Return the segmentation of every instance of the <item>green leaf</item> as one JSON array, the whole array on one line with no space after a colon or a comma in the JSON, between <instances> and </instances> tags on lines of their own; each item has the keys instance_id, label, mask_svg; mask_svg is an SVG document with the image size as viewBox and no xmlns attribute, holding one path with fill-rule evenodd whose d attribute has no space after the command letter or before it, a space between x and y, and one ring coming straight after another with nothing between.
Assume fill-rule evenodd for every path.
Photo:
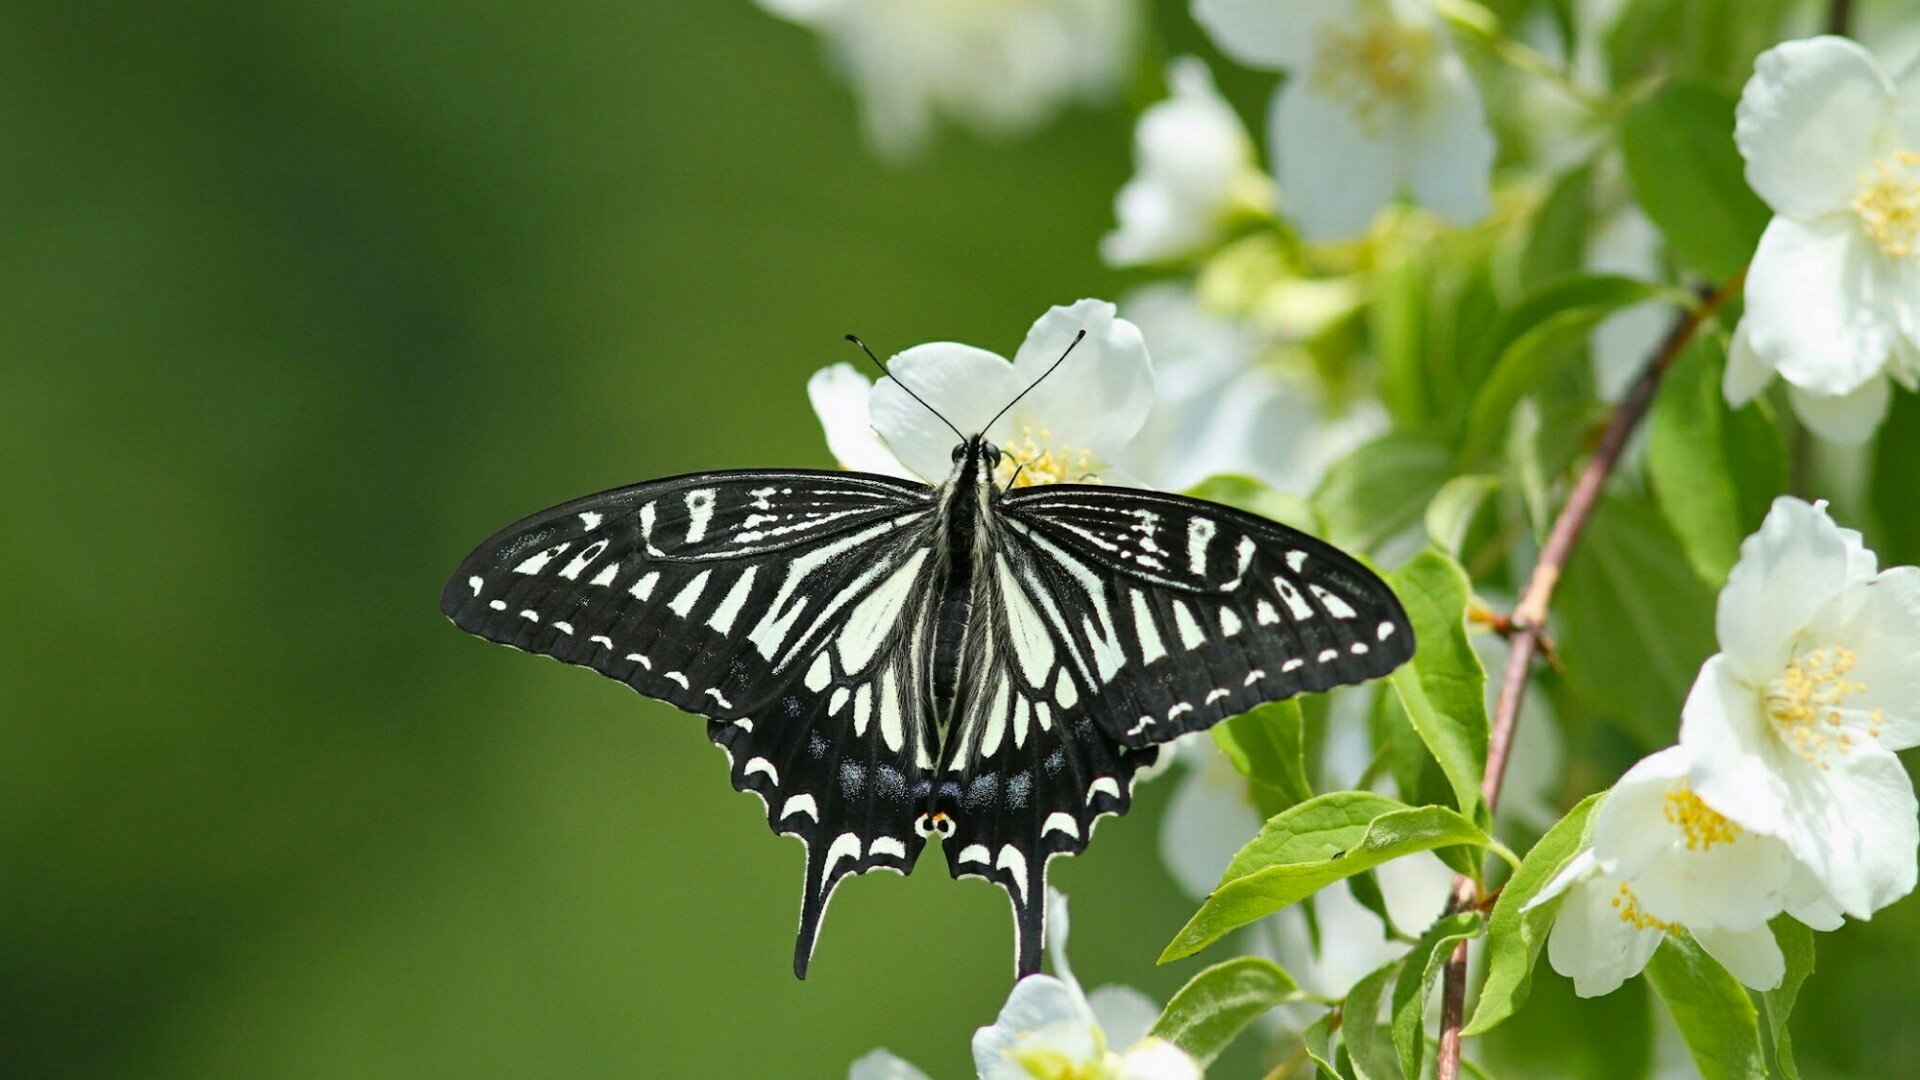
<instances>
[{"instance_id":1,"label":"green leaf","mask_svg":"<svg viewBox=\"0 0 1920 1080\"><path fill-rule=\"evenodd\" d=\"M1581 270L1584 265L1592 227L1591 194L1593 169L1589 164L1566 171L1558 177L1532 216L1531 228L1526 232L1526 243L1517 261L1516 271L1520 282L1541 282Z\"/></svg>"},{"instance_id":2,"label":"green leaf","mask_svg":"<svg viewBox=\"0 0 1920 1080\"><path fill-rule=\"evenodd\" d=\"M1284 838L1273 837L1274 821L1233 860L1218 887L1163 952L1160 963L1191 955L1238 928L1310 896L1327 885L1405 855L1452 846L1469 846L1501 850L1479 827L1454 811L1440 806L1404 807L1377 815L1360 830L1356 841L1340 846L1355 830L1328 795L1294 808L1305 812L1283 826ZM1331 827L1317 831L1294 829L1292 825L1310 817L1326 820ZM1368 793L1348 792L1335 795L1363 796ZM1347 812L1360 805L1357 800L1344 808ZM1326 854L1312 858L1315 849Z\"/></svg>"},{"instance_id":3,"label":"green leaf","mask_svg":"<svg viewBox=\"0 0 1920 1080\"><path fill-rule=\"evenodd\" d=\"M1464 571L1446 555L1432 548L1421 551L1388 579L1410 615L1418 648L1412 663L1395 671L1390 678L1414 727L1448 778L1461 813L1480 821L1480 789L1487 751L1488 725L1485 703L1485 672L1466 635L1465 618L1471 589Z\"/></svg>"},{"instance_id":4,"label":"green leaf","mask_svg":"<svg viewBox=\"0 0 1920 1080\"><path fill-rule=\"evenodd\" d=\"M1209 967L1193 977L1169 1001L1150 1033L1181 1047L1203 1067L1211 1063L1255 1018L1288 999L1296 990L1295 982L1282 968L1260 957L1242 957Z\"/></svg>"},{"instance_id":5,"label":"green leaf","mask_svg":"<svg viewBox=\"0 0 1920 1080\"><path fill-rule=\"evenodd\" d=\"M1747 264L1772 214L1745 182L1744 165L1733 140L1735 100L1731 95L1699 84L1675 83L1646 98L1625 115L1619 134L1629 180L1637 201L1665 236L1670 250L1680 263L1714 280L1727 280Z\"/></svg>"},{"instance_id":6,"label":"green leaf","mask_svg":"<svg viewBox=\"0 0 1920 1080\"><path fill-rule=\"evenodd\" d=\"M1334 791L1310 799L1268 819L1258 834L1234 856L1223 873L1222 883L1268 865L1311 862L1331 858L1358 843L1376 818L1406 808L1406 804L1372 791Z\"/></svg>"},{"instance_id":7,"label":"green leaf","mask_svg":"<svg viewBox=\"0 0 1920 1080\"><path fill-rule=\"evenodd\" d=\"M1563 575L1556 605L1562 627L1558 644L1570 684L1586 702L1602 710L1647 749L1672 743L1682 703L1702 662L1716 650L1714 593L1694 571L1679 543L1657 511L1642 500L1623 495L1604 495Z\"/></svg>"},{"instance_id":8,"label":"green leaf","mask_svg":"<svg viewBox=\"0 0 1920 1080\"><path fill-rule=\"evenodd\" d=\"M1330 465L1313 498L1325 522L1324 539L1349 550L1368 551L1417 524L1425 507L1447 477L1452 464L1448 450L1437 442L1396 433L1364 445Z\"/></svg>"},{"instance_id":9,"label":"green leaf","mask_svg":"<svg viewBox=\"0 0 1920 1080\"><path fill-rule=\"evenodd\" d=\"M1771 921L1771 928L1785 959L1785 972L1780 986L1761 995L1762 1005L1766 1016L1776 1071L1787 1080L1799 1080L1799 1073L1794 1059L1788 1022L1801 987L1814 968L1815 946L1811 929L1790 916L1783 915Z\"/></svg>"},{"instance_id":10,"label":"green leaf","mask_svg":"<svg viewBox=\"0 0 1920 1080\"><path fill-rule=\"evenodd\" d=\"M1659 296L1659 287L1625 277L1606 275L1580 275L1544 285L1500 318L1481 349L1491 360L1490 370L1473 399L1462 441L1461 460L1471 463L1484 460L1502 444L1513 408L1540 384L1556 365L1579 353L1589 331L1613 311Z\"/></svg>"},{"instance_id":11,"label":"green leaf","mask_svg":"<svg viewBox=\"0 0 1920 1080\"><path fill-rule=\"evenodd\" d=\"M1758 527L1774 497L1786 491L1789 477L1786 446L1764 398L1735 413L1727 408L1720 386L1725 352L1717 340L1705 336L1686 352L1666 377L1649 419L1648 472L1663 514L1682 543L1692 566L1707 584L1718 588L1737 559L1741 540Z\"/></svg>"},{"instance_id":12,"label":"green leaf","mask_svg":"<svg viewBox=\"0 0 1920 1080\"><path fill-rule=\"evenodd\" d=\"M1531 975L1565 894L1524 913L1520 910L1533 900L1584 846L1587 825L1604 792L1586 797L1537 842L1502 889L1488 921L1487 975L1471 1020L1463 1030L1463 1035L1481 1035L1505 1021L1524 1004L1531 987Z\"/></svg>"},{"instance_id":13,"label":"green leaf","mask_svg":"<svg viewBox=\"0 0 1920 1080\"><path fill-rule=\"evenodd\" d=\"M1704 1080L1748 1080L1767 1076L1756 1011L1745 989L1690 938L1669 933L1645 970L1646 977L1674 1020Z\"/></svg>"},{"instance_id":14,"label":"green leaf","mask_svg":"<svg viewBox=\"0 0 1920 1080\"><path fill-rule=\"evenodd\" d=\"M1474 474L1451 478L1443 485L1428 504L1424 516L1425 529L1433 544L1456 560L1460 558L1472 525L1481 508L1491 496L1498 492L1502 484L1502 477L1491 474Z\"/></svg>"},{"instance_id":15,"label":"green leaf","mask_svg":"<svg viewBox=\"0 0 1920 1080\"><path fill-rule=\"evenodd\" d=\"M1875 446L1875 466L1869 493L1879 528L1875 530L1873 549L1880 553L1883 565L1920 565L1920 500L1914 497L1914 478L1920 475L1920 395L1895 393L1886 422L1882 424Z\"/></svg>"},{"instance_id":16,"label":"green leaf","mask_svg":"<svg viewBox=\"0 0 1920 1080\"><path fill-rule=\"evenodd\" d=\"M1342 1073L1336 1064L1334 1019L1337 1014L1329 1010L1308 1026L1302 1034L1303 1050L1319 1069L1321 1077L1330 1080L1340 1080Z\"/></svg>"},{"instance_id":17,"label":"green leaf","mask_svg":"<svg viewBox=\"0 0 1920 1080\"><path fill-rule=\"evenodd\" d=\"M1402 961L1397 958L1361 978L1349 990L1342 1008L1342 1038L1350 1056L1356 1080L1398 1080L1397 1064L1390 1027L1382 1022L1382 1004L1401 969Z\"/></svg>"},{"instance_id":18,"label":"green leaf","mask_svg":"<svg viewBox=\"0 0 1920 1080\"><path fill-rule=\"evenodd\" d=\"M1756 54L1783 37L1782 16L1795 6L1794 0L1629 0L1606 33L1605 50L1613 86L1625 86L1647 77L1679 77L1699 79L1729 91L1736 91L1751 75Z\"/></svg>"},{"instance_id":19,"label":"green leaf","mask_svg":"<svg viewBox=\"0 0 1920 1080\"><path fill-rule=\"evenodd\" d=\"M1437 921L1424 933L1406 958L1393 990L1392 1005L1392 1031L1402 1073L1406 1077L1420 1077L1424 1069L1426 1041L1424 1026L1428 987L1457 945L1477 935L1481 928L1481 916L1476 912L1460 912Z\"/></svg>"},{"instance_id":20,"label":"green leaf","mask_svg":"<svg viewBox=\"0 0 1920 1080\"><path fill-rule=\"evenodd\" d=\"M1216 502L1240 509L1315 535L1323 531L1324 525L1310 502L1302 497L1277 491L1259 479L1236 474L1220 474L1205 479L1184 493L1191 497Z\"/></svg>"},{"instance_id":21,"label":"green leaf","mask_svg":"<svg viewBox=\"0 0 1920 1080\"><path fill-rule=\"evenodd\" d=\"M1428 299L1432 289L1431 263L1425 251L1412 244L1388 246L1381 265L1370 276L1372 291L1368 322L1372 351L1380 368L1380 396L1396 428L1416 428L1432 416L1432 393L1427 374Z\"/></svg>"},{"instance_id":22,"label":"green leaf","mask_svg":"<svg viewBox=\"0 0 1920 1080\"><path fill-rule=\"evenodd\" d=\"M1268 818L1314 796L1305 768L1303 722L1298 700L1291 699L1263 705L1214 727L1210 732L1217 746L1247 780L1257 809Z\"/></svg>"}]
</instances>

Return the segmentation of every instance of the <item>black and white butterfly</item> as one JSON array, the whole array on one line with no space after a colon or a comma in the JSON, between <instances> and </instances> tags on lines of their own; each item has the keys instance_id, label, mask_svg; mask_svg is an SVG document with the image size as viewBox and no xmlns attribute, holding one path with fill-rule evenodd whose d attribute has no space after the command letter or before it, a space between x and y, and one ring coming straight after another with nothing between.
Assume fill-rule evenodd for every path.
<instances>
[{"instance_id":1,"label":"black and white butterfly","mask_svg":"<svg viewBox=\"0 0 1920 1080\"><path fill-rule=\"evenodd\" d=\"M1002 452L977 433L953 447L951 475L937 487L879 475L809 470L706 472L644 483L562 503L503 529L467 556L442 593L441 608L462 630L590 668L708 720L708 736L729 755L733 787L760 795L773 829L805 843L806 873L794 968L804 978L827 901L842 878L880 868L909 873L929 837L939 838L952 875L985 877L1007 891L1015 913L1017 973L1037 972L1043 948L1046 868L1052 857L1084 851L1097 818L1127 811L1136 773L1155 761L1159 745L1274 700L1383 676L1413 655L1414 639L1405 611L1381 579L1341 551L1288 527L1208 501L1110 486L1060 484L1005 491L993 479Z\"/></svg>"}]
</instances>

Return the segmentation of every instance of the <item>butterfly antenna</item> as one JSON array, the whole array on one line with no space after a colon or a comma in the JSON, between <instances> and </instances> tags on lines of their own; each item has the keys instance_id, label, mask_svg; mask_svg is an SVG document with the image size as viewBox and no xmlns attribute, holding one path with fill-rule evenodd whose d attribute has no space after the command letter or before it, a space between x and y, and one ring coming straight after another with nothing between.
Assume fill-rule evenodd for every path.
<instances>
[{"instance_id":1,"label":"butterfly antenna","mask_svg":"<svg viewBox=\"0 0 1920 1080\"><path fill-rule=\"evenodd\" d=\"M990 429L995 422L1056 370L1064 362L1086 335L1086 331L1082 328L1061 355L1052 365L1011 401L983 426L982 431Z\"/></svg>"},{"instance_id":2,"label":"butterfly antenna","mask_svg":"<svg viewBox=\"0 0 1920 1080\"><path fill-rule=\"evenodd\" d=\"M856 335L846 334L844 339L859 347L880 371L883 379L890 378L916 401L939 419L965 443L967 436L922 398L914 390L892 374L867 345Z\"/></svg>"}]
</instances>

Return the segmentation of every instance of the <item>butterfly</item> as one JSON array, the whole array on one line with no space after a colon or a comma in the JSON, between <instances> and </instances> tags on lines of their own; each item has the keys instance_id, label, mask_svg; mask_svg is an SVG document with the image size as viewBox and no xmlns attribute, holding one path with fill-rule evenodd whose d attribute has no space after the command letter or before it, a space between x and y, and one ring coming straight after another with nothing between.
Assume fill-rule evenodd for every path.
<instances>
[{"instance_id":1,"label":"butterfly","mask_svg":"<svg viewBox=\"0 0 1920 1080\"><path fill-rule=\"evenodd\" d=\"M1045 878L1051 859L1085 850L1097 819L1127 811L1134 780L1168 742L1274 700L1384 676L1414 654L1413 628L1391 588L1348 554L1294 529L1226 506L1171 494L1095 484L1000 485L994 477L1003 453L982 434L957 430L950 475L937 486L887 476L811 469L701 472L605 491L543 510L498 532L467 555L445 587L440 608L458 627L489 640L587 667L707 720L707 736L728 755L733 787L760 796L773 831L801 839L807 858L793 970L804 979L827 904L842 879L882 868L908 874L930 838L939 841L952 876L986 878L1007 891L1014 912L1017 975L1038 971L1045 938Z\"/></svg>"}]
</instances>

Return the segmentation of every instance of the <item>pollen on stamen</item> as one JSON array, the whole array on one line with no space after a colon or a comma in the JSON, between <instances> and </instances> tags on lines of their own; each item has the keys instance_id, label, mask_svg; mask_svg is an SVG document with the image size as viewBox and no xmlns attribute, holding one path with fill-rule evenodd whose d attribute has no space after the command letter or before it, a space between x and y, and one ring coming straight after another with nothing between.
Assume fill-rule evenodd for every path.
<instances>
[{"instance_id":1,"label":"pollen on stamen","mask_svg":"<svg viewBox=\"0 0 1920 1080\"><path fill-rule=\"evenodd\" d=\"M1851 205L1868 236L1885 256L1899 260L1920 255L1920 152L1898 151L1874 162L1872 170L1862 178L1863 188Z\"/></svg>"},{"instance_id":2,"label":"pollen on stamen","mask_svg":"<svg viewBox=\"0 0 1920 1080\"><path fill-rule=\"evenodd\" d=\"M1826 767L1825 756L1852 752L1853 740L1841 708L1848 697L1867 691L1865 684L1845 678L1858 662L1857 654L1843 646L1817 648L1791 658L1784 672L1766 688L1764 706L1779 735L1801 759ZM1884 710L1875 709L1867 715L1867 735L1878 739L1884 719Z\"/></svg>"},{"instance_id":3,"label":"pollen on stamen","mask_svg":"<svg viewBox=\"0 0 1920 1080\"><path fill-rule=\"evenodd\" d=\"M1668 822L1679 827L1684 834L1686 848L1690 851L1707 851L1720 844L1731 844L1744 833L1741 827L1710 807L1682 781L1666 792L1663 804L1663 815Z\"/></svg>"}]
</instances>

